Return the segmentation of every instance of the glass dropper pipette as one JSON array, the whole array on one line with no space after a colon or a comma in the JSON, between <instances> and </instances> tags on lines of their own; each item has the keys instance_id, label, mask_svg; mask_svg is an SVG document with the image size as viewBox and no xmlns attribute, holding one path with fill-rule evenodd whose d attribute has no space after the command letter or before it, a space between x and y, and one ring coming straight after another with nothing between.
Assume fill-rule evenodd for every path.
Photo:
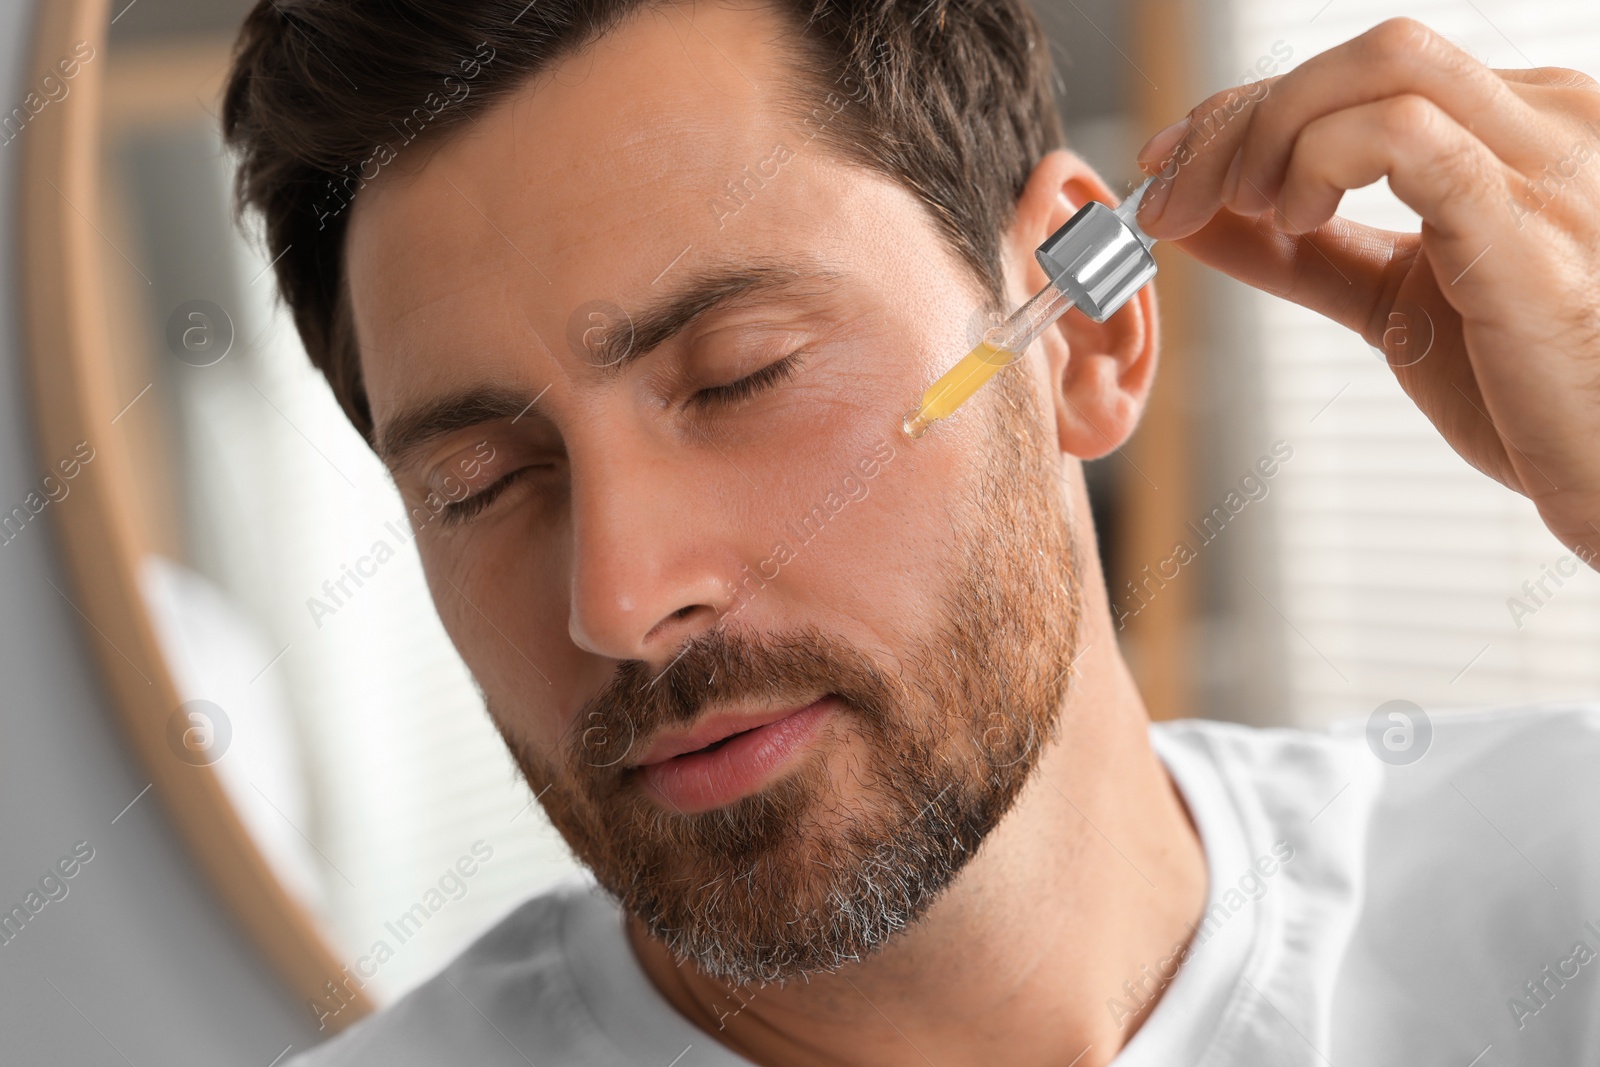
<instances>
[{"instance_id":1,"label":"glass dropper pipette","mask_svg":"<svg viewBox=\"0 0 1600 1067\"><path fill-rule=\"evenodd\" d=\"M1074 305L1096 322L1102 322L1126 303L1157 271L1148 249L1156 242L1137 227L1136 212L1153 179L1147 179L1114 209L1091 200L1036 250L1036 257L1050 281L1001 324L990 329L969 353L925 392L919 405L906 414L902 429L911 438L920 438L931 424L950 415L1002 368L1014 362L1041 333Z\"/></svg>"}]
</instances>

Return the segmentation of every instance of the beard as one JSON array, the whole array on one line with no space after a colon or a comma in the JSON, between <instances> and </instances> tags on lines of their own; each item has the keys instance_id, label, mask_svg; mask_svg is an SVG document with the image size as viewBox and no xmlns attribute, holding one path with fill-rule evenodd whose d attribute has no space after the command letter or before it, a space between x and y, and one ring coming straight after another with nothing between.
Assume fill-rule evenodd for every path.
<instances>
[{"instance_id":1,"label":"beard","mask_svg":"<svg viewBox=\"0 0 1600 1067\"><path fill-rule=\"evenodd\" d=\"M1082 601L1076 550L1056 450L1025 374L1001 375L986 396L987 462L979 477L948 501L954 535L948 585L931 626L887 668L848 642L812 627L762 633L722 623L689 639L669 667L657 674L644 661L622 661L609 685L580 710L554 760L521 743L500 714L494 720L556 829L604 888L681 962L734 985L756 985L831 971L871 954L926 913L1011 808L1057 731L1076 653ZM807 703L823 692L843 707L818 745L768 788L708 812L672 812L645 796L626 756L662 728L691 724L712 705Z\"/></svg>"}]
</instances>

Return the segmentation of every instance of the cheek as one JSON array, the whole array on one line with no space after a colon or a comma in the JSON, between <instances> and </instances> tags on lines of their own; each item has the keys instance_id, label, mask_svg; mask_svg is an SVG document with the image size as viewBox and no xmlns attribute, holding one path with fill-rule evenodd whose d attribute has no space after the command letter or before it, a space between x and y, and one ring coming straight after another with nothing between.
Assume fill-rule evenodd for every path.
<instances>
[{"instance_id":1,"label":"cheek","mask_svg":"<svg viewBox=\"0 0 1600 1067\"><path fill-rule=\"evenodd\" d=\"M807 457L804 472L794 472L767 511L778 531L768 540L790 546L795 557L780 569L776 580L794 614L776 624L813 623L865 643L873 636L892 655L926 633L931 622L944 614L942 595L949 587L958 549L953 540L953 519L969 527L973 518L963 510L976 472L967 452L911 442L898 432L897 417L844 434ZM863 460L876 472L870 477L863 475Z\"/></svg>"},{"instance_id":2,"label":"cheek","mask_svg":"<svg viewBox=\"0 0 1600 1067\"><path fill-rule=\"evenodd\" d=\"M892 313L885 318L896 328L881 330L875 344L858 344L846 358L832 359L800 388L790 389L764 429L737 458L757 486L733 478L744 514L740 521L749 564L775 585L776 597L752 600L747 620L755 627L813 624L895 651L919 636L944 612L942 594L950 588L955 552L953 519L970 529L975 519L968 511L985 452L987 430L977 409L915 443L901 433L901 419L923 389L923 363L956 346L954 325L928 317Z\"/></svg>"},{"instance_id":3,"label":"cheek","mask_svg":"<svg viewBox=\"0 0 1600 1067\"><path fill-rule=\"evenodd\" d=\"M525 535L513 546L500 541L515 536L505 528L479 534L475 531L454 531L419 545L427 582L440 620L469 671L495 704L495 714L509 716L515 733L539 753L551 754L568 723L560 721L560 707L573 708L608 679L577 677L569 652L573 648L567 629L569 589L564 579L564 552L557 541Z\"/></svg>"}]
</instances>

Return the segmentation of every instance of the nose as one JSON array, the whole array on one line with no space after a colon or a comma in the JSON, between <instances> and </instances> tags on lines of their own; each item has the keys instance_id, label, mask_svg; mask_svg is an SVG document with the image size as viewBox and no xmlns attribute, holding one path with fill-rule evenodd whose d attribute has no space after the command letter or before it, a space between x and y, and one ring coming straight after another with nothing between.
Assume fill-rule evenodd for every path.
<instances>
[{"instance_id":1,"label":"nose","mask_svg":"<svg viewBox=\"0 0 1600 1067\"><path fill-rule=\"evenodd\" d=\"M569 635L578 648L613 659L638 659L662 669L671 661L684 641L715 626L733 600L735 576L742 565L731 539L716 532L726 528L716 515L715 492L707 492L703 474L645 454L612 454L580 471L575 463L571 487L572 559Z\"/></svg>"}]
</instances>

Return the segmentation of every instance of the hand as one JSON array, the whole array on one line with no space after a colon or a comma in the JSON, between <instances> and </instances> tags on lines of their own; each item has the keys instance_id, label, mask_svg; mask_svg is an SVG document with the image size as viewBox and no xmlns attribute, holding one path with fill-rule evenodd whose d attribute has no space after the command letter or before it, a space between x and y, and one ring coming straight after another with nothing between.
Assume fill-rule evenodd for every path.
<instances>
[{"instance_id":1,"label":"hand","mask_svg":"<svg viewBox=\"0 0 1600 1067\"><path fill-rule=\"evenodd\" d=\"M1325 314L1387 353L1398 382L1457 452L1475 467L1532 500L1551 531L1593 566L1600 555L1600 83L1567 69L1491 70L1418 22L1397 18L1310 60L1283 76L1219 94L1191 112L1187 125L1159 133L1140 154L1141 167L1161 176L1144 199L1139 218L1145 230L1235 278ZM1334 217L1343 194L1386 177L1396 195L1423 218L1421 234L1379 230ZM1413 351L1431 332L1432 345L1421 359Z\"/></svg>"}]
</instances>

